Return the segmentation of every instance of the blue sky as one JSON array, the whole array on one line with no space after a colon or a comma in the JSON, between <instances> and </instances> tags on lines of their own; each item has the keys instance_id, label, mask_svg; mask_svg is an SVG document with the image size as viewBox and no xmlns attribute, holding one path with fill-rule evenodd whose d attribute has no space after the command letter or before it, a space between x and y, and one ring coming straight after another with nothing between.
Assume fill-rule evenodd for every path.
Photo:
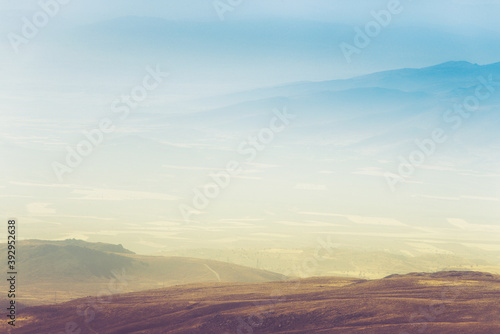
<instances>
[{"instance_id":1,"label":"blue sky","mask_svg":"<svg viewBox=\"0 0 500 334\"><path fill-rule=\"evenodd\" d=\"M393 17L392 21L362 53L353 57L355 61L349 64L345 62L339 45L343 42L352 44L355 34L354 28L363 26L372 20L371 12L385 9L391 1L244 1L225 15L226 21L220 21L212 1L72 1L61 7L60 11L20 55L13 54L6 37L0 40L0 65L7 71L18 64L19 70L33 65L35 69L28 69L31 77L43 67L53 65L52 59L60 57L59 64L83 63L80 59L115 58L121 68L134 66L129 50L120 52L126 42L130 48L136 44L133 57L139 62L150 62L165 59L165 67L179 67L179 81L192 83L208 78L213 86L220 85L220 90L235 90L303 80L324 80L342 78L389 69L429 66L451 60L464 60L475 63L486 64L496 62L499 29L495 13L499 13L500 5L493 1L401 1L403 12ZM152 35L141 41L132 39L107 45L116 45L116 50L99 50L100 46L92 43L100 34L109 35L110 29L96 30L95 26L118 19L124 20L130 16L142 17L145 23L155 17L171 21L210 22L215 31L224 31L224 35L210 37L205 45L191 46L178 44L158 48L154 26L137 26L143 36ZM0 34L19 33L23 16L30 18L39 8L38 1L5 1L0 6ZM187 52L198 53L206 64L201 68L197 65L187 68L170 53L177 54L186 65L191 59L184 59ZM75 38L74 29L83 29L80 39L70 44ZM253 29L241 27L248 20L254 20ZM294 35L286 36L287 27L295 27ZM279 36L266 36L269 29L279 32ZM71 51L77 43L84 47L76 53ZM201 34L193 29L194 39ZM279 45L276 51L270 52L273 45ZM266 20L265 27L258 20Z\"/></svg>"},{"instance_id":2,"label":"blue sky","mask_svg":"<svg viewBox=\"0 0 500 334\"><path fill-rule=\"evenodd\" d=\"M294 18L349 23L360 23L367 18L371 10L385 7L389 1L383 0L357 0L353 1L309 0L258 0L250 1L244 0L230 16L235 19L246 19L250 18L259 19L269 17ZM110 0L106 1L90 0L86 2L71 0L65 14L68 21L85 22L114 18L129 15L150 16L178 20L188 19L195 20L218 20L211 1L190 0L180 1L166 0L161 2L152 0L139 1L123 0ZM475 26L498 31L496 23L496 15L500 6L496 0L447 0L437 1L427 0L413 1L403 0L400 2L411 10L411 14L404 21L415 23L440 24L458 26ZM10 10L14 9L31 10L37 8L38 1L33 0L20 2L10 0L0 3L0 10Z\"/></svg>"}]
</instances>

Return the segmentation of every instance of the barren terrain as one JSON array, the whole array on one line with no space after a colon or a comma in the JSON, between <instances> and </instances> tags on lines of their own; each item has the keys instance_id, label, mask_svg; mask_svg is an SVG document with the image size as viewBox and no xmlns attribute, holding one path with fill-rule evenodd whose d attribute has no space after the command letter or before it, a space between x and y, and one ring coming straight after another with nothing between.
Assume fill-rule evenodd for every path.
<instances>
[{"instance_id":1,"label":"barren terrain","mask_svg":"<svg viewBox=\"0 0 500 334\"><path fill-rule=\"evenodd\" d=\"M60 304L26 308L20 314L16 333L60 333L69 328L76 333L79 328L82 333L204 333L374 333L401 333L453 334L460 333L500 333L500 307L498 303L500 296L500 277L486 273L472 272L440 272L433 274L416 273L405 275L395 275L379 280L365 280L349 278L312 278L300 280L263 283L215 283L193 284L111 296L103 300L92 298L80 299Z\"/></svg>"}]
</instances>

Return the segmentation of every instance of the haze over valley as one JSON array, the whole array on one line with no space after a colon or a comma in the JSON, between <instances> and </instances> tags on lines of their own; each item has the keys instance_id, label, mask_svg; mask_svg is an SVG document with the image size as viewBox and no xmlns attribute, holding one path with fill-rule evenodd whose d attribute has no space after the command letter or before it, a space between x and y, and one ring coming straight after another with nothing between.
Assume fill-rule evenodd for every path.
<instances>
[{"instance_id":1,"label":"haze over valley","mask_svg":"<svg viewBox=\"0 0 500 334\"><path fill-rule=\"evenodd\" d=\"M492 333L498 328L498 276L500 272L500 136L500 46L499 3L487 0L400 1L396 0L178 1L96 1L32 0L0 3L0 169L0 206L5 228L0 228L0 254L9 261L0 302L11 322L0 323L0 332L11 332L17 320L16 333L312 333Z\"/></svg>"}]
</instances>

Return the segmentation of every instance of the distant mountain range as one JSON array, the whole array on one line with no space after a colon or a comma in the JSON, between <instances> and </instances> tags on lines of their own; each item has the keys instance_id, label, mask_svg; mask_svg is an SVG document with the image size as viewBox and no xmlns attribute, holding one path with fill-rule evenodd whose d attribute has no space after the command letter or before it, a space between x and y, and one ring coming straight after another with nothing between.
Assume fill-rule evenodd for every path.
<instances>
[{"instance_id":1,"label":"distant mountain range","mask_svg":"<svg viewBox=\"0 0 500 334\"><path fill-rule=\"evenodd\" d=\"M315 266L309 270L304 265L309 259L314 258L315 250L311 248L297 249L198 249L165 252L160 254L167 256L183 256L218 260L257 268L304 278L311 276L337 276L374 279L381 278L391 274L405 274L413 271L430 272L449 270L480 270L500 273L500 261L490 254L456 245L442 245L442 248L416 249L396 253L388 251L362 250L343 248L335 248L321 258ZM404 247L399 244L392 247ZM484 259L488 258L491 262Z\"/></svg>"},{"instance_id":2,"label":"distant mountain range","mask_svg":"<svg viewBox=\"0 0 500 334\"><path fill-rule=\"evenodd\" d=\"M372 96L368 94L368 98L384 96L384 90L400 92L416 92L423 96L427 94L433 95L437 94L441 95L449 93L456 89L470 87L478 84L478 77L486 77L492 76L497 87L500 83L500 62L486 65L473 64L466 61L450 61L430 67L399 69L379 72L347 79L315 82L302 82L287 84L281 86L264 88L221 96L216 99L203 99L203 103L211 102L227 103L278 97L287 98L306 96L326 92L352 91L351 97L359 96L354 89L367 88L380 88L372 90ZM371 92L369 90L360 90L359 93Z\"/></svg>"}]
</instances>

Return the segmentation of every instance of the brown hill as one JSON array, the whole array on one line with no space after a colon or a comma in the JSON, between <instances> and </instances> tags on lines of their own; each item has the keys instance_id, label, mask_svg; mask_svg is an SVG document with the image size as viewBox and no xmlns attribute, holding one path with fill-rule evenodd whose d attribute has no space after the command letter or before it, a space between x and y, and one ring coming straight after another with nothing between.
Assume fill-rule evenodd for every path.
<instances>
[{"instance_id":1,"label":"brown hill","mask_svg":"<svg viewBox=\"0 0 500 334\"><path fill-rule=\"evenodd\" d=\"M398 275L373 281L348 278L313 278L301 280L253 284L233 283L215 283L180 286L111 296L103 303L91 298L76 300L62 304L27 308L21 312L16 333L62 333L66 327L80 333L144 333L201 333L205 334L216 333L224 334L241 333L334 333L406 334L410 333L445 334L467 333L488 334L500 333L500 307L498 303L500 295L500 277L484 273L470 272L442 272L434 274L413 273L408 275Z\"/></svg>"},{"instance_id":2,"label":"brown hill","mask_svg":"<svg viewBox=\"0 0 500 334\"><path fill-rule=\"evenodd\" d=\"M19 301L29 305L37 305L61 302L90 295L128 292L152 289L179 284L211 282L262 282L284 280L285 276L267 271L211 260L178 257L148 256L137 255L121 246L72 240L58 242L34 240L19 241L17 261ZM5 244L0 246L0 252L6 253Z\"/></svg>"}]
</instances>

